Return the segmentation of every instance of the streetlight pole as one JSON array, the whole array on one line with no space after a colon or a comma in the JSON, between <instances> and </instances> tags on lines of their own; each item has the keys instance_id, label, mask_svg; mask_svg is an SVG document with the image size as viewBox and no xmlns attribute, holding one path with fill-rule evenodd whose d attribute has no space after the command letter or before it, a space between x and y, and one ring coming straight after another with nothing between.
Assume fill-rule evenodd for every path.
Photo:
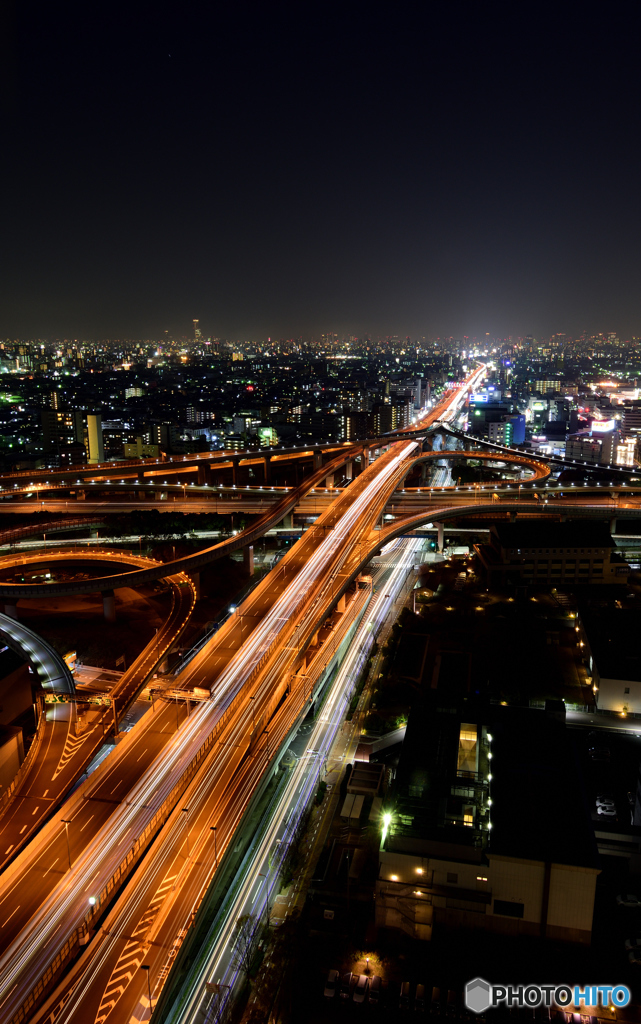
<instances>
[{"instance_id":1,"label":"streetlight pole","mask_svg":"<svg viewBox=\"0 0 641 1024\"><path fill-rule=\"evenodd\" d=\"M189 808L182 808L182 812L186 815L185 819L186 823L186 834L187 854L187 858L191 857L190 856L189 833Z\"/></svg>"},{"instance_id":2,"label":"streetlight pole","mask_svg":"<svg viewBox=\"0 0 641 1024\"><path fill-rule=\"evenodd\" d=\"M140 967L141 970L145 971L147 975L148 991L148 995L150 1011L150 1017L153 1011L150 982L150 974L151 966L143 963Z\"/></svg>"},{"instance_id":3,"label":"streetlight pole","mask_svg":"<svg viewBox=\"0 0 641 1024\"><path fill-rule=\"evenodd\" d=\"M69 869L71 871L72 864L71 859L70 846L69 837L69 833L68 829L70 822L69 820L61 819L62 822L65 826L65 830L67 846L68 851Z\"/></svg>"}]
</instances>

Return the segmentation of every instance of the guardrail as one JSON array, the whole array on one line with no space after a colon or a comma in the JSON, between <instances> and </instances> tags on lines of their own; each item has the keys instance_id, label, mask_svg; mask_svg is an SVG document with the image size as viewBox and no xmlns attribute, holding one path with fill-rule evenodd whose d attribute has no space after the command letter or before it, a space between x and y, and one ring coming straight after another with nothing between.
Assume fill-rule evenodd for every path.
<instances>
[{"instance_id":1,"label":"guardrail","mask_svg":"<svg viewBox=\"0 0 641 1024\"><path fill-rule=\"evenodd\" d=\"M42 742L46 721L46 716L42 704L41 695L37 695L36 702L38 720L36 732L28 751L16 775L7 789L2 795L0 810L0 816L13 800L39 752Z\"/></svg>"}]
</instances>

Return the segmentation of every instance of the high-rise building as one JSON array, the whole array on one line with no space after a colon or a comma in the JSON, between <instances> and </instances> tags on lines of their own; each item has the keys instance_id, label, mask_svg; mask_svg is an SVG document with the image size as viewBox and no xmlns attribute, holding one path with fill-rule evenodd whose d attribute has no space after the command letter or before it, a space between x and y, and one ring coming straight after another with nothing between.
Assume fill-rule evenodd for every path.
<instances>
[{"instance_id":1,"label":"high-rise building","mask_svg":"<svg viewBox=\"0 0 641 1024\"><path fill-rule=\"evenodd\" d=\"M84 424L83 415L80 410L63 410L49 407L41 410L42 439L43 449L47 463L51 465L59 465L58 458L62 449L74 443L84 444Z\"/></svg>"},{"instance_id":2,"label":"high-rise building","mask_svg":"<svg viewBox=\"0 0 641 1024\"><path fill-rule=\"evenodd\" d=\"M89 464L95 464L104 462L104 452L102 432L102 418L100 413L94 413L87 416L89 459Z\"/></svg>"}]
</instances>

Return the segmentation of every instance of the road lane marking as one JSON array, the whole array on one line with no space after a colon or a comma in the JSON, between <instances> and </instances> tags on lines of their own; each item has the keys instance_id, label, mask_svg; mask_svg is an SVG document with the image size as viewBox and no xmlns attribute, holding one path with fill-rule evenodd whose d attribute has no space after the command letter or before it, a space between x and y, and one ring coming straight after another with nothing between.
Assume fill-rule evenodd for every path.
<instances>
[{"instance_id":1,"label":"road lane marking","mask_svg":"<svg viewBox=\"0 0 641 1024\"><path fill-rule=\"evenodd\" d=\"M47 874L55 865L58 862L59 858L55 858L57 859L48 867L43 876L45 878Z\"/></svg>"},{"instance_id":2,"label":"road lane marking","mask_svg":"<svg viewBox=\"0 0 641 1024\"><path fill-rule=\"evenodd\" d=\"M2 926L3 929L5 926L9 921L17 912L18 909L20 909L20 905L18 905L14 910L10 916L6 919Z\"/></svg>"},{"instance_id":3,"label":"road lane marking","mask_svg":"<svg viewBox=\"0 0 641 1024\"><path fill-rule=\"evenodd\" d=\"M91 816L80 829L79 831L83 831L84 829L90 822L95 816L95 814L92 814Z\"/></svg>"},{"instance_id":4,"label":"road lane marking","mask_svg":"<svg viewBox=\"0 0 641 1024\"><path fill-rule=\"evenodd\" d=\"M23 832L27 829L27 825L24 825L20 831L19 835L20 834L21 836Z\"/></svg>"},{"instance_id":5,"label":"road lane marking","mask_svg":"<svg viewBox=\"0 0 641 1024\"><path fill-rule=\"evenodd\" d=\"M148 748L145 748L145 749L137 759L138 762L144 755L147 752Z\"/></svg>"},{"instance_id":6,"label":"road lane marking","mask_svg":"<svg viewBox=\"0 0 641 1024\"><path fill-rule=\"evenodd\" d=\"M12 844L5 852L5 856L9 854L12 849L13 849L15 844Z\"/></svg>"},{"instance_id":7,"label":"road lane marking","mask_svg":"<svg viewBox=\"0 0 641 1024\"><path fill-rule=\"evenodd\" d=\"M49 791L49 789L47 788L44 793L42 798L45 799Z\"/></svg>"}]
</instances>

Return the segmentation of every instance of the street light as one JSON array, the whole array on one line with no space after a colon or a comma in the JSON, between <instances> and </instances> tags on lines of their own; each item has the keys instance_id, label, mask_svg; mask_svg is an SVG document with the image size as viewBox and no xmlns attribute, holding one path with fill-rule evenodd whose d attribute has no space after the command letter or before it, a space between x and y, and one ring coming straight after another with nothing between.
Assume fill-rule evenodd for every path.
<instances>
[{"instance_id":1,"label":"street light","mask_svg":"<svg viewBox=\"0 0 641 1024\"><path fill-rule=\"evenodd\" d=\"M146 972L147 976L148 989L148 993L150 1012L150 1017L153 1011L150 982L150 974L151 966L146 964L140 965L140 969Z\"/></svg>"},{"instance_id":2,"label":"street light","mask_svg":"<svg viewBox=\"0 0 641 1024\"><path fill-rule=\"evenodd\" d=\"M189 832L189 808L182 808L182 813L186 814L185 822L186 820L186 833L187 853L187 857L190 857Z\"/></svg>"},{"instance_id":3,"label":"street light","mask_svg":"<svg viewBox=\"0 0 641 1024\"><path fill-rule=\"evenodd\" d=\"M68 852L69 868L70 872L72 866L70 849L69 834L68 827L71 822L69 820L61 819L61 821L65 826L66 839Z\"/></svg>"}]
</instances>

